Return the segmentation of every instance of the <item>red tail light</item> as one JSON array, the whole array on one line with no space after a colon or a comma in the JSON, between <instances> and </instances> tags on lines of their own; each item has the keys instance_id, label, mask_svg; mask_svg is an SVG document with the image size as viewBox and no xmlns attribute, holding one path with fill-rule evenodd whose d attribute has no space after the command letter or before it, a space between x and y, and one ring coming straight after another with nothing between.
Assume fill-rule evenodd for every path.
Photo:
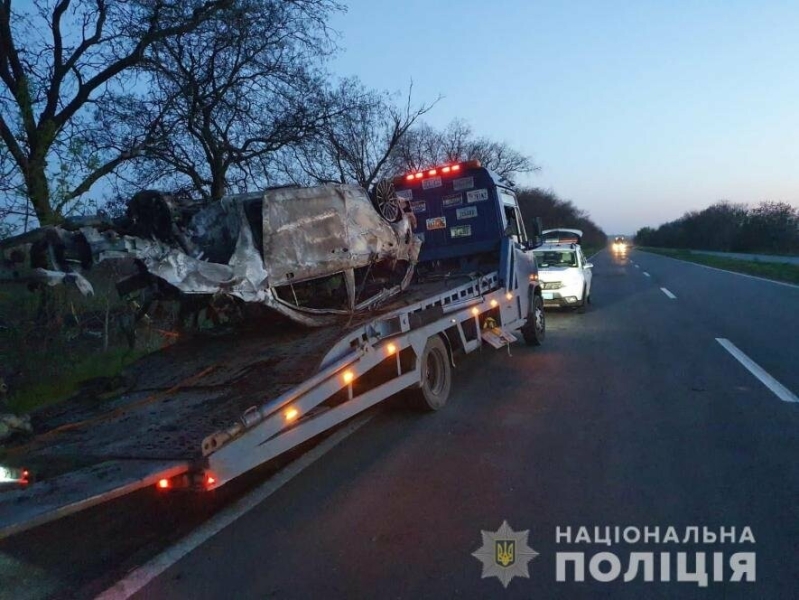
<instances>
[{"instance_id":1,"label":"red tail light","mask_svg":"<svg viewBox=\"0 0 799 600\"><path fill-rule=\"evenodd\" d=\"M163 478L158 481L157 486L160 489L167 489L170 487L170 483L169 479Z\"/></svg>"}]
</instances>

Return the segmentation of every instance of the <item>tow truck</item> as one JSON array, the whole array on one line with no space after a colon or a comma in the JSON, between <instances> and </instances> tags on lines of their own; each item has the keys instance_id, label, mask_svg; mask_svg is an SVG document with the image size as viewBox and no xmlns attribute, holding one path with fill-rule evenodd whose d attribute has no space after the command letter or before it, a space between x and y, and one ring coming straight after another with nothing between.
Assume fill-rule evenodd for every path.
<instances>
[{"instance_id":1,"label":"tow truck","mask_svg":"<svg viewBox=\"0 0 799 600\"><path fill-rule=\"evenodd\" d=\"M376 194L375 207L390 221L403 211L414 215L414 233L423 241L414 281L399 295L372 311L357 313L316 329L282 321L237 329L234 335L209 332L184 340L141 359L131 367L137 389L100 404L74 399L36 414L37 434L20 446L8 448L4 459L15 463L1 471L14 488L0 492L0 539L148 486L169 490L211 491L403 391L421 408L435 412L446 405L459 356L489 346L501 350L522 336L528 345L541 345L546 331L543 304L533 249L540 240L538 231L528 238L512 185L475 161L463 161L407 174L386 183Z\"/></svg>"}]
</instances>

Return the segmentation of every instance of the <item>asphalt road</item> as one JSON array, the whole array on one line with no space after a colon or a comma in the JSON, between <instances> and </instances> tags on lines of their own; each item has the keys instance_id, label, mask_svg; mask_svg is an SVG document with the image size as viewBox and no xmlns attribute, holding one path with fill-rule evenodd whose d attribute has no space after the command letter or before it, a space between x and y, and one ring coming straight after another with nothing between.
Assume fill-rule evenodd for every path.
<instances>
[{"instance_id":1,"label":"asphalt road","mask_svg":"<svg viewBox=\"0 0 799 600\"><path fill-rule=\"evenodd\" d=\"M440 414L422 416L398 409L386 411L251 512L207 542L142 590L142 598L479 597L677 597L710 596L791 597L795 592L799 568L794 558L799 539L799 405L782 402L715 341L727 338L792 391L799 392L799 290L691 266L658 256L632 253L640 268L604 253L596 257L594 303L588 314L552 313L547 345L539 350L515 346L512 356L490 350L461 360L450 404ZM682 547L678 550L757 551L757 581L748 583L712 583L704 590L691 583L598 582L556 582L554 553L559 550L584 550L590 555L608 547L556 545L555 527L582 526L693 526L752 528L756 544ZM540 554L530 564L530 579L515 579L505 591L496 578L480 579L480 563L470 554L481 545L480 530L496 530L505 519L514 529L529 529L529 545ZM631 547L622 546L618 553L627 565ZM660 288L665 286L676 298L668 298Z\"/></svg>"},{"instance_id":2,"label":"asphalt road","mask_svg":"<svg viewBox=\"0 0 799 600\"><path fill-rule=\"evenodd\" d=\"M399 405L382 408L374 418L264 501L170 567L140 591L138 598L592 598L795 597L799 571L795 555L799 542L799 404L782 401L715 340L724 337L794 394L799 394L799 288L770 283L634 251L628 260L603 252L595 257L594 302L586 314L550 312L546 345L536 349L513 345L511 355L490 349L459 359L450 403L437 414L420 414ZM0 567L15 561L29 569L30 577L53 581L50 596L81 596L99 591L121 574L120 560L130 567L143 563L156 550L131 549L95 560L79 581L70 578L70 548L65 543L94 514L73 519L57 533L35 530L23 535L50 539L51 554L61 553L61 563L42 559L18 541L0 546ZM556 582L556 552L585 552L586 560L601 551L617 554L625 572L632 552L678 553L708 552L709 587L678 581L673 563L670 582L661 582L657 562L654 582L643 582L642 571L631 581L597 582L586 572L586 582ZM752 529L755 544L557 544L555 528L580 527L675 527L681 536L687 527ZM514 578L505 590L496 578L481 579L481 563L471 554L482 545L481 530L496 531L505 519L514 530L529 530L528 544L539 554L529 563L529 579ZM713 582L710 553L757 552L757 579L753 582ZM100 549L103 531L84 531ZM88 545L79 547L80 560L90 561ZM131 520L124 509L116 509L115 520ZM142 528L153 514L138 513ZM107 532L119 537L121 524ZM13 597L27 597L18 586Z\"/></svg>"}]
</instances>

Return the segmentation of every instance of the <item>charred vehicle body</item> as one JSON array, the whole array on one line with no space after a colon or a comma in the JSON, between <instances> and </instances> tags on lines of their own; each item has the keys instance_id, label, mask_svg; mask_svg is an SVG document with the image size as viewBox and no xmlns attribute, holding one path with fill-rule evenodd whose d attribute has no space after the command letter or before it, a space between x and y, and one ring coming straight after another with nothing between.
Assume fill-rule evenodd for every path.
<instances>
[{"instance_id":1,"label":"charred vehicle body","mask_svg":"<svg viewBox=\"0 0 799 600\"><path fill-rule=\"evenodd\" d=\"M422 243L413 233L413 213L398 213L391 222L376 211L366 191L354 185L328 185L309 188L283 187L256 193L230 196L206 207L182 203L172 196L152 191L139 192L128 204L125 217L111 221L102 217L69 220L59 227L43 228L4 242L5 247L30 243L30 269L19 269L17 265L5 266L4 279L30 280L50 284L73 283L86 294L93 290L83 274L94 264L107 259L134 258L138 273L117 283L121 295L143 288L153 292L149 297L224 296L264 305L306 326L319 326L330 322L338 316L374 308L409 285Z\"/></svg>"}]
</instances>

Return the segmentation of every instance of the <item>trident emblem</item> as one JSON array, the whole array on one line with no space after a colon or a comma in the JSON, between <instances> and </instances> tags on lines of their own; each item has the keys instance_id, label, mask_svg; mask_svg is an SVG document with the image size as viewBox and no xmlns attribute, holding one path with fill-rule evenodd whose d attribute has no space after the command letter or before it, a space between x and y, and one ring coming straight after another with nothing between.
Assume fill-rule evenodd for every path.
<instances>
[{"instance_id":1,"label":"trident emblem","mask_svg":"<svg viewBox=\"0 0 799 600\"><path fill-rule=\"evenodd\" d=\"M495 543L495 559L497 564L503 567L507 567L513 565L515 562L515 540L497 540Z\"/></svg>"}]
</instances>

